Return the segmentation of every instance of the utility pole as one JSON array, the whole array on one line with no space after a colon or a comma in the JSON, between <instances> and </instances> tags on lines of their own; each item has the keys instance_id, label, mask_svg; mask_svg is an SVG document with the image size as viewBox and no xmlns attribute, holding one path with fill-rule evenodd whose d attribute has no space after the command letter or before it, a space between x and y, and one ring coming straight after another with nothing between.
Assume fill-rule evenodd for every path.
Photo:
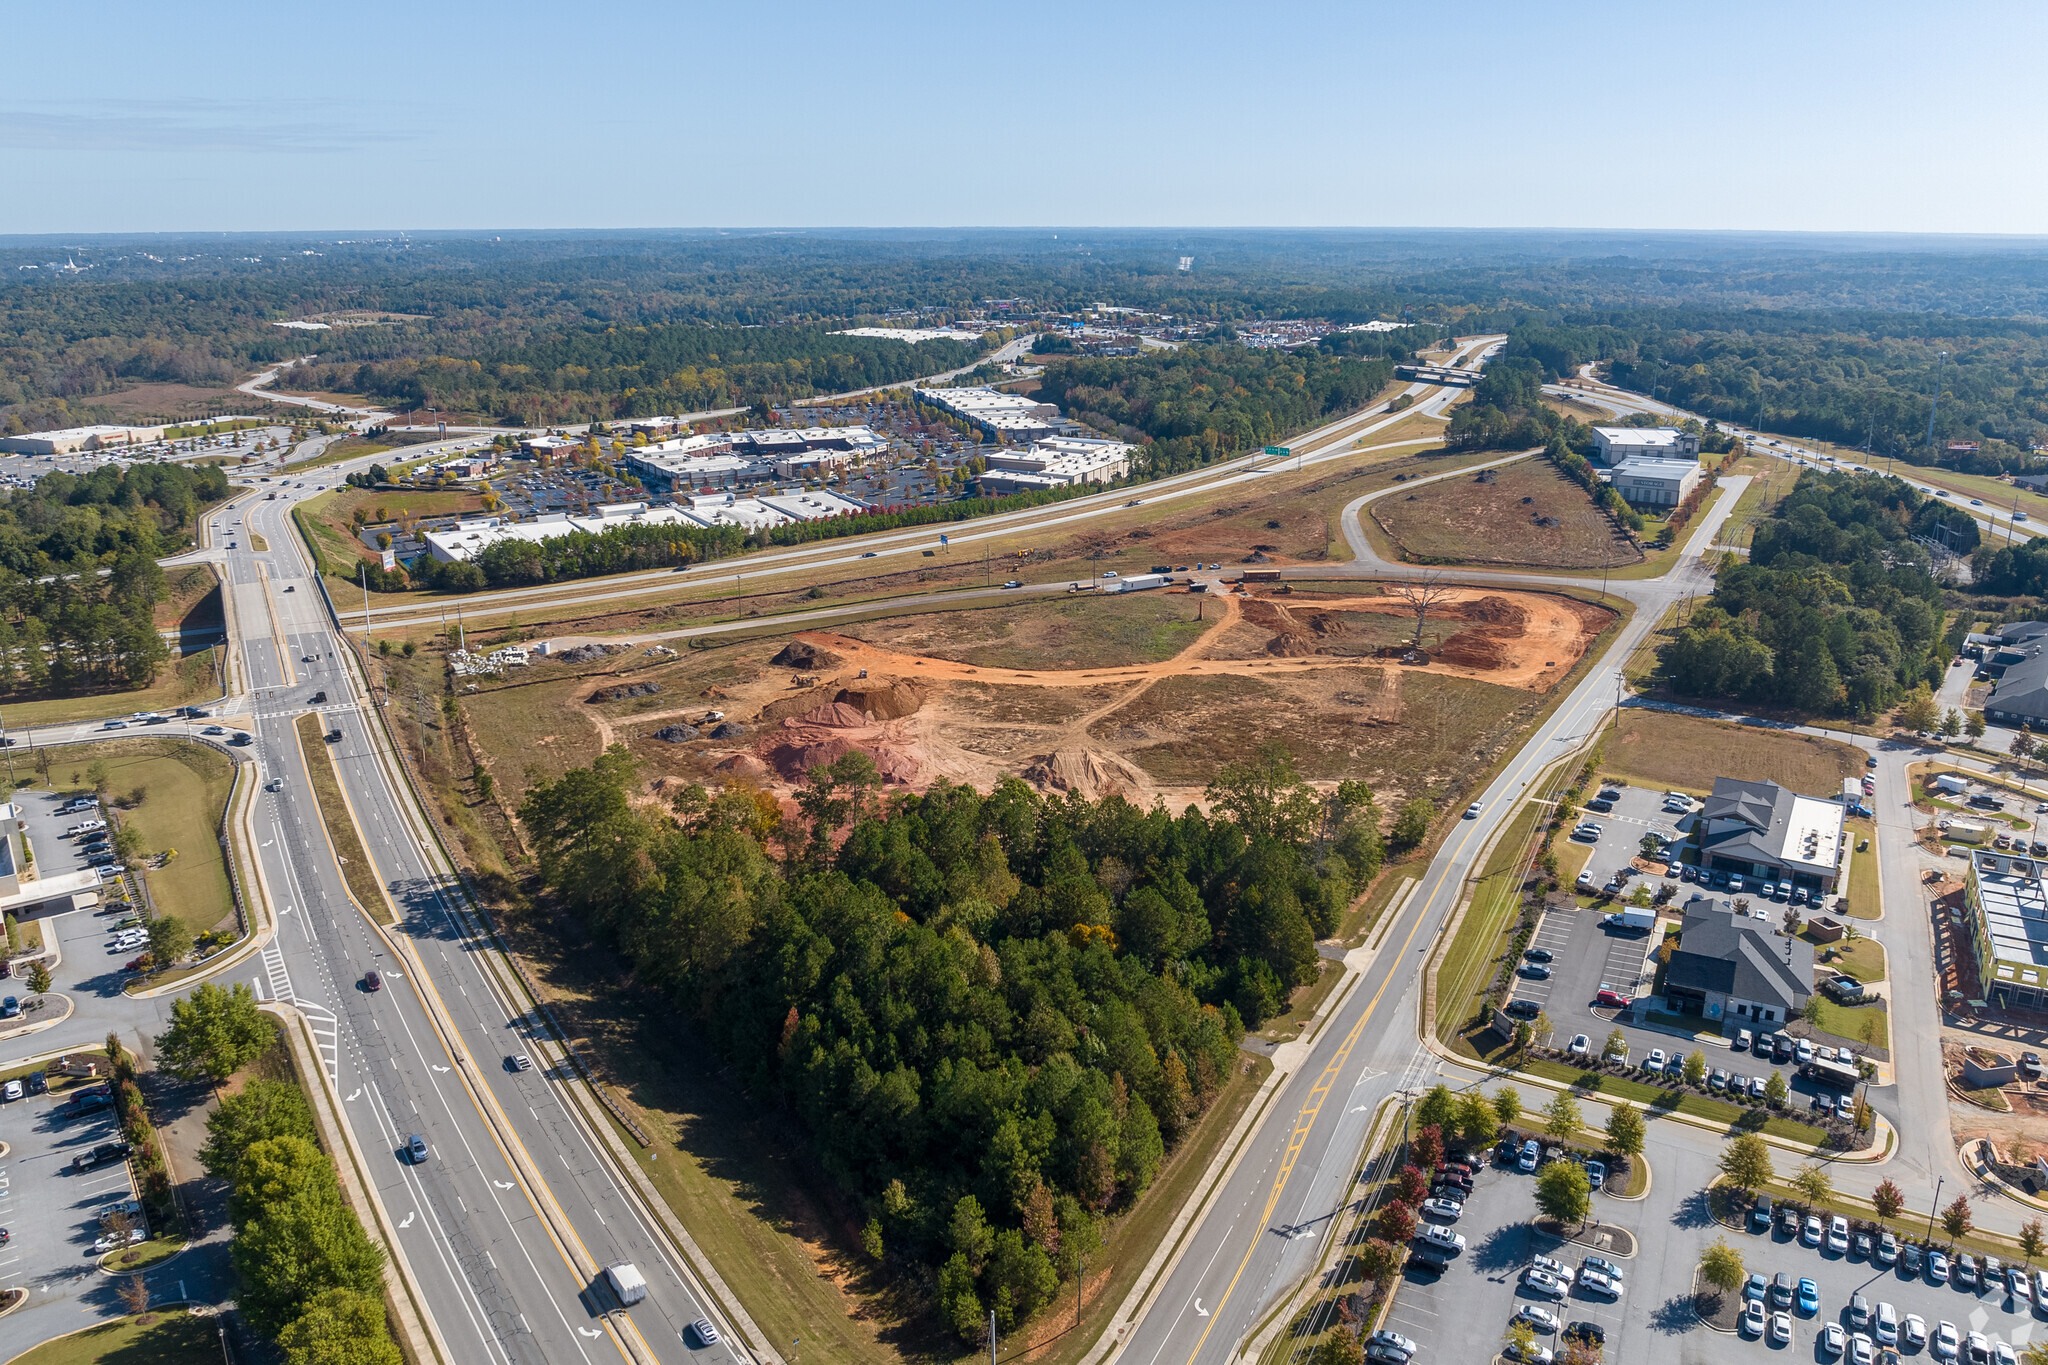
<instances>
[{"instance_id":1,"label":"utility pole","mask_svg":"<svg viewBox=\"0 0 2048 1365\"><path fill-rule=\"evenodd\" d=\"M1939 350L1928 429L1927 440L1929 448L1930 460L1934 455L1935 424L1938 410L1940 391L1940 379L1943 365L1948 353Z\"/></svg>"},{"instance_id":2,"label":"utility pole","mask_svg":"<svg viewBox=\"0 0 2048 1365\"><path fill-rule=\"evenodd\" d=\"M370 623L370 604L367 590L366 573L367 563L359 560L359 579L362 586L364 601L364 644L366 651L369 647Z\"/></svg>"},{"instance_id":3,"label":"utility pole","mask_svg":"<svg viewBox=\"0 0 2048 1365\"><path fill-rule=\"evenodd\" d=\"M995 1311L991 1309L989 1316L989 1336L990 1348L989 1359L990 1365L996 1365L997 1344L996 1317Z\"/></svg>"}]
</instances>

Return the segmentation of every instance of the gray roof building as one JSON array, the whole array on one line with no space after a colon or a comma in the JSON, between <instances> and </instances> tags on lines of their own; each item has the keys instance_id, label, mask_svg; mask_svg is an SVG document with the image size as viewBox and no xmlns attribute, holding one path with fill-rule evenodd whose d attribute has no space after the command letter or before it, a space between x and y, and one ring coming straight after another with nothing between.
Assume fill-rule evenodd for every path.
<instances>
[{"instance_id":1,"label":"gray roof building","mask_svg":"<svg viewBox=\"0 0 2048 1365\"><path fill-rule=\"evenodd\" d=\"M1983 707L1986 719L1998 724L2048 726L2048 622L2014 622L2000 628L1994 643L1984 647L1983 667L1996 679Z\"/></svg>"},{"instance_id":2,"label":"gray roof building","mask_svg":"<svg viewBox=\"0 0 2048 1365\"><path fill-rule=\"evenodd\" d=\"M1665 974L1665 996L1678 1013L1699 1013L1709 1018L1734 1017L1764 1023L1781 1023L1796 1017L1812 993L1814 954L1812 945L1776 930L1769 919L1737 911L1731 901L1697 895L1686 907L1679 947L1673 952Z\"/></svg>"},{"instance_id":3,"label":"gray roof building","mask_svg":"<svg viewBox=\"0 0 2048 1365\"><path fill-rule=\"evenodd\" d=\"M1835 801L1803 796L1773 782L1719 777L1699 814L1701 866L1774 881L1788 878L1805 889L1831 890L1838 874L1843 844L1843 807Z\"/></svg>"}]
</instances>

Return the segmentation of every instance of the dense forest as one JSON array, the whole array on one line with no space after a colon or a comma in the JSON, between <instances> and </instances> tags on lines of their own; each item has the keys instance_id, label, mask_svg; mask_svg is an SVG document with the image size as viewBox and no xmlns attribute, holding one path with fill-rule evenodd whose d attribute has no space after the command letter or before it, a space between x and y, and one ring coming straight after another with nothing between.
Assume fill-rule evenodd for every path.
<instances>
[{"instance_id":1,"label":"dense forest","mask_svg":"<svg viewBox=\"0 0 2048 1365\"><path fill-rule=\"evenodd\" d=\"M1951 519L1956 510L1924 498L1901 479L1809 470L1755 532L1748 562L1724 556L1711 602L1696 609L1659 655L1665 679L1681 695L1773 705L1812 715L1848 715L1863 719L1879 715L1920 685L1938 685L1945 671L1940 587L1931 575L1928 551L1912 539Z\"/></svg>"},{"instance_id":2,"label":"dense forest","mask_svg":"<svg viewBox=\"0 0 2048 1365\"><path fill-rule=\"evenodd\" d=\"M1315 350L1248 350L1229 341L1128 358L1052 357L1036 396L1058 404L1066 415L1145 446L1133 468L1155 478L1252 450L1364 405L1393 379L1392 362Z\"/></svg>"},{"instance_id":3,"label":"dense forest","mask_svg":"<svg viewBox=\"0 0 2048 1365\"><path fill-rule=\"evenodd\" d=\"M166 591L165 575L156 560L184 545L199 509L227 496L227 478L217 467L141 464L123 467L103 466L84 478L61 472L44 476L33 488L13 491L0 504L0 693L45 694L149 683L170 655L154 623L154 608Z\"/></svg>"},{"instance_id":4,"label":"dense forest","mask_svg":"<svg viewBox=\"0 0 2048 1365\"><path fill-rule=\"evenodd\" d=\"M967 230L905 232L442 234L341 240L321 235L8 241L0 256L0 428L44 427L92 417L96 398L138 381L210 385L310 350L338 367L408 361L427 372L375 371L392 384L459 385L436 361L489 362L531 348L545 361L553 347L678 324L806 329L913 315L925 322L1082 309L1101 299L1207 322L1313 316L1341 323L1405 314L1433 331L1609 327L1625 334L1610 344L1587 341L1584 359L1654 359L1658 371L1719 365L1715 346L1748 338L1891 337L1964 356L1984 346L2035 345L2027 326L1973 320L2048 317L2048 254L2032 243L1903 238L1574 232L1107 230L1062 234ZM1767 357L1766 399L1802 420L1829 420L1859 444L1868 426L1862 402L1828 398L1826 388L1859 386L1854 358L1807 358L1798 349ZM1910 343L1895 357L1866 358L1900 402L1927 397ZM1980 401L1961 380L1962 432L1989 420L2007 441L2035 418ZM280 330L276 321L344 312L379 321L318 332ZM1753 417L1756 397L1730 372L1710 386L1735 416ZM680 363L624 385L643 389L687 366ZM1985 358L1995 369L2033 362Z\"/></svg>"},{"instance_id":5,"label":"dense forest","mask_svg":"<svg viewBox=\"0 0 2048 1365\"><path fill-rule=\"evenodd\" d=\"M1712 418L1871 450L1876 455L1988 473L2033 466L2028 447L2048 443L2048 323L1917 314L1731 312L1701 309L1571 314L1562 320L1526 322L1512 330L1506 354L1538 362L1547 379L1572 374L1584 363L1604 363L1613 382ZM1938 366L1942 391L1933 447L1926 439ZM1978 447L1952 453L1951 444Z\"/></svg>"},{"instance_id":6,"label":"dense forest","mask_svg":"<svg viewBox=\"0 0 2048 1365\"><path fill-rule=\"evenodd\" d=\"M674 324L654 327L582 331L468 358L449 356L315 364L295 369L293 383L303 388L354 393L402 408L435 407L480 413L532 426L550 423L704 411L894 384L970 363L977 352L963 341L935 340L911 344L882 338L848 337L815 327L746 328Z\"/></svg>"},{"instance_id":7,"label":"dense forest","mask_svg":"<svg viewBox=\"0 0 2048 1365\"><path fill-rule=\"evenodd\" d=\"M862 1209L867 1253L920 1277L936 1274L936 1310L965 1340L975 1340L992 1308L1005 1330L1044 1304L1093 1243L1101 1216L1130 1205L1230 1076L1241 1034L1280 1009L1288 990L1315 978L1317 946L1383 859L1378 813L1361 783L1324 798L1297 780L1284 751L1220 770L1211 791L1216 813L1143 811L1119 799L1046 798L1012 778L985 795L962 786L882 799L873 763L857 751L813 772L788 823L772 798L741 788L683 792L670 815L649 815L632 803L633 759L616 745L591 766L529 790L518 812L536 847L542 879L593 937L626 955L640 984L660 992L709 1039L758 1100L792 1114L828 1176Z\"/></svg>"}]
</instances>

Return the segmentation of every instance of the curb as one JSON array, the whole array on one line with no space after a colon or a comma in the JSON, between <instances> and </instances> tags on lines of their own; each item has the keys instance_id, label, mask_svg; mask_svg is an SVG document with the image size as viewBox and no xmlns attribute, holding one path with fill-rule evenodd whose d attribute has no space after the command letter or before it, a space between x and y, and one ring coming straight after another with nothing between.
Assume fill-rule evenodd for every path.
<instances>
[{"instance_id":1,"label":"curb","mask_svg":"<svg viewBox=\"0 0 2048 1365\"><path fill-rule=\"evenodd\" d=\"M174 1261L190 1250L195 1244L189 1239L171 1254L136 1270L116 1270L106 1263L108 1259L120 1253L121 1248L103 1254L96 1262L97 1272L111 1277L132 1274L149 1274Z\"/></svg>"},{"instance_id":2,"label":"curb","mask_svg":"<svg viewBox=\"0 0 2048 1365\"><path fill-rule=\"evenodd\" d=\"M1654 1184L1654 1169L1645 1156L1639 1154L1629 1159L1633 1162L1641 1162L1646 1178L1642 1192L1636 1195L1606 1195L1619 1202L1639 1202L1647 1198Z\"/></svg>"}]
</instances>

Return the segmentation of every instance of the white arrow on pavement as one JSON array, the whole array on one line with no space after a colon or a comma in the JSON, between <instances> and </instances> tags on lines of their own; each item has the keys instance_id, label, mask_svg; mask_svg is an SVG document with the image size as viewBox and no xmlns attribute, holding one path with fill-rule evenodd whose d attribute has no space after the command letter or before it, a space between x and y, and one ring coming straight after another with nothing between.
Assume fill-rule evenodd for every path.
<instances>
[{"instance_id":1,"label":"white arrow on pavement","mask_svg":"<svg viewBox=\"0 0 2048 1365\"><path fill-rule=\"evenodd\" d=\"M398 1225L401 1230L411 1226L416 1216L416 1210L408 1213L404 1220Z\"/></svg>"},{"instance_id":2,"label":"white arrow on pavement","mask_svg":"<svg viewBox=\"0 0 2048 1365\"><path fill-rule=\"evenodd\" d=\"M579 1335L590 1338L597 1338L603 1335L601 1331L587 1329L579 1327L578 1329Z\"/></svg>"},{"instance_id":3,"label":"white arrow on pavement","mask_svg":"<svg viewBox=\"0 0 2048 1365\"><path fill-rule=\"evenodd\" d=\"M361 1087L359 1087L346 1098L345 1102L352 1102L358 1098L362 1093Z\"/></svg>"},{"instance_id":4,"label":"white arrow on pavement","mask_svg":"<svg viewBox=\"0 0 2048 1365\"><path fill-rule=\"evenodd\" d=\"M1210 1316L1209 1312L1201 1306L1200 1299L1195 1299L1194 1304L1195 1309L1199 1316L1205 1317Z\"/></svg>"},{"instance_id":5,"label":"white arrow on pavement","mask_svg":"<svg viewBox=\"0 0 2048 1365\"><path fill-rule=\"evenodd\" d=\"M496 1188L503 1190L509 1190L515 1188L514 1184L510 1182L498 1182L494 1180L493 1183Z\"/></svg>"},{"instance_id":6,"label":"white arrow on pavement","mask_svg":"<svg viewBox=\"0 0 2048 1365\"><path fill-rule=\"evenodd\" d=\"M433 1071L445 1073L450 1071L452 1068L435 1064L430 1064Z\"/></svg>"}]
</instances>

